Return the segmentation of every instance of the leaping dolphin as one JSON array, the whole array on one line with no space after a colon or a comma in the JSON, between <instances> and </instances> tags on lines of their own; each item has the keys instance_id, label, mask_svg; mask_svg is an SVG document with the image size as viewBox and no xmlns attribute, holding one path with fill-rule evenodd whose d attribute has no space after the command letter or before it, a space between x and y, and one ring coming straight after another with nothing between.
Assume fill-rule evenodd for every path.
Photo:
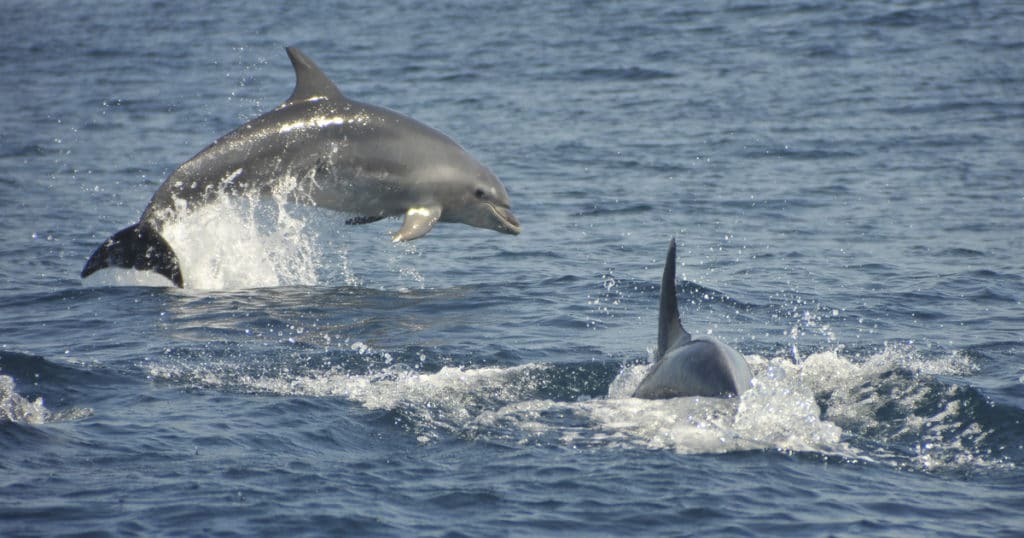
<instances>
[{"instance_id":1,"label":"leaping dolphin","mask_svg":"<svg viewBox=\"0 0 1024 538\"><path fill-rule=\"evenodd\" d=\"M658 340L655 364L638 386L633 395L638 398L657 399L698 396L723 397L742 394L751 384L751 375L749 367L743 356L724 343L708 336L692 337L683 327L679 317L675 284L676 244L674 238L670 242L662 280L660 303Z\"/></svg>"},{"instance_id":2,"label":"leaping dolphin","mask_svg":"<svg viewBox=\"0 0 1024 538\"><path fill-rule=\"evenodd\" d=\"M404 223L392 240L410 241L427 234L437 222L457 222L517 235L522 228L510 209L510 199L501 181L449 137L405 115L347 98L311 59L292 46L286 50L295 71L296 81L293 93L283 104L215 141L181 166L157 189L138 223L116 233L95 250L81 272L82 279L103 268L113 266L155 271L183 288L183 279L177 257L160 232L163 226L183 213L208 203L219 196L270 192L282 176L291 175L299 182L291 196L296 201L356 215L345 223L362 224L404 214Z\"/></svg>"}]
</instances>

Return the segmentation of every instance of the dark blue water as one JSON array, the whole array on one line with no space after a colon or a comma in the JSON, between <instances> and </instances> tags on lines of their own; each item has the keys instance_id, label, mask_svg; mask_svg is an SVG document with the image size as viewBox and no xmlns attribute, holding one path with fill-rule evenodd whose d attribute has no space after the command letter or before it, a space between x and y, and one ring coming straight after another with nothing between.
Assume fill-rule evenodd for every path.
<instances>
[{"instance_id":1,"label":"dark blue water","mask_svg":"<svg viewBox=\"0 0 1024 538\"><path fill-rule=\"evenodd\" d=\"M751 535L1013 536L1024 532L1024 233L1024 7L1012 2L725 3L687 6L667 2L462 4L210 3L203 5L39 1L5 5L0 30L0 535ZM503 179L525 231L518 238L451 223L408 245L389 242L398 221L346 227L343 215L263 199L226 201L167 232L190 283L183 291L144 275L109 270L83 282L77 276L89 254L111 233L134 222L166 175L214 139L281 103L293 89L285 45L299 45L353 98L399 110L450 134ZM632 400L656 336L658 283L667 242L678 239L681 316L692 333L713 333L748 356L757 384L740 399Z\"/></svg>"}]
</instances>

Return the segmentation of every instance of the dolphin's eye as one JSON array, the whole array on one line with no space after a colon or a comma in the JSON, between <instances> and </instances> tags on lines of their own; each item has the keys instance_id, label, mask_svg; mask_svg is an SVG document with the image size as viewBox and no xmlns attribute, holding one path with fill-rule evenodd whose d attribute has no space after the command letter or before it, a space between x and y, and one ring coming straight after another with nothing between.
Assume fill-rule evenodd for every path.
<instances>
[{"instance_id":1,"label":"dolphin's eye","mask_svg":"<svg viewBox=\"0 0 1024 538\"><path fill-rule=\"evenodd\" d=\"M478 199L482 199L486 198L486 192L481 188L477 188L474 193L476 198Z\"/></svg>"}]
</instances>

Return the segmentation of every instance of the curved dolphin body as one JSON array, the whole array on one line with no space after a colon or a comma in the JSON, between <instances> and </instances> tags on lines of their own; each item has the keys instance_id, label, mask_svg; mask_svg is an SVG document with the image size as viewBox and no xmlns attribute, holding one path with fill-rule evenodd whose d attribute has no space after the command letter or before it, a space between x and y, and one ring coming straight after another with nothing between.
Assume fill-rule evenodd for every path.
<instances>
[{"instance_id":1,"label":"curved dolphin body","mask_svg":"<svg viewBox=\"0 0 1024 538\"><path fill-rule=\"evenodd\" d=\"M102 268L113 266L155 271L182 288L183 279L176 255L160 234L162 226L182 214L222 196L270 192L283 176L295 177L298 183L291 195L293 200L355 215L347 224L365 224L393 216L406 216L400 230L393 236L394 241L409 241L423 236L438 222L457 222L517 235L521 226L511 211L509 196L500 180L449 137L413 119L390 110L348 99L314 62L294 47L286 49L297 76L293 93L282 105L225 135L180 166L156 191L138 223L118 232L98 247L82 269L83 278Z\"/></svg>"},{"instance_id":2,"label":"curved dolphin body","mask_svg":"<svg viewBox=\"0 0 1024 538\"><path fill-rule=\"evenodd\" d=\"M709 337L692 338L684 329L679 319L675 282L676 246L674 238L670 244L663 274L660 304L657 361L634 392L633 397L649 399L701 396L712 397L725 397L740 394L750 387L752 377L748 365L743 356L724 343Z\"/></svg>"}]
</instances>

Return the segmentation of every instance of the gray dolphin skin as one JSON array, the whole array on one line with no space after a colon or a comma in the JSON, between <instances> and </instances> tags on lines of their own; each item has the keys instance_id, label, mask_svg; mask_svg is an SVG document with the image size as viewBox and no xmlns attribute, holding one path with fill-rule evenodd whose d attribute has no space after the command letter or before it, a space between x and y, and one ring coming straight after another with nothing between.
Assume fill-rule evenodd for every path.
<instances>
[{"instance_id":1,"label":"gray dolphin skin","mask_svg":"<svg viewBox=\"0 0 1024 538\"><path fill-rule=\"evenodd\" d=\"M676 245L674 237L670 243L663 275L660 301L657 361L632 395L637 398L654 399L700 396L711 397L726 397L740 394L750 387L752 375L744 357L727 345L711 337L692 337L683 327L679 318L675 283Z\"/></svg>"},{"instance_id":2,"label":"gray dolphin skin","mask_svg":"<svg viewBox=\"0 0 1024 538\"><path fill-rule=\"evenodd\" d=\"M185 285L176 255L160 234L162 226L187 212L223 196L270 192L284 176L294 177L297 182L291 200L355 215L346 224L363 224L404 214L404 223L392 239L397 242L413 240L427 234L437 222L457 222L510 234L519 234L520 224L510 209L510 199L502 182L449 137L405 115L347 98L314 62L294 47L286 48L297 79L293 93L282 105L225 135L180 166L156 191L138 223L116 233L95 250L81 272L82 279L98 270L113 266L155 271L171 280L178 287Z\"/></svg>"}]
</instances>

